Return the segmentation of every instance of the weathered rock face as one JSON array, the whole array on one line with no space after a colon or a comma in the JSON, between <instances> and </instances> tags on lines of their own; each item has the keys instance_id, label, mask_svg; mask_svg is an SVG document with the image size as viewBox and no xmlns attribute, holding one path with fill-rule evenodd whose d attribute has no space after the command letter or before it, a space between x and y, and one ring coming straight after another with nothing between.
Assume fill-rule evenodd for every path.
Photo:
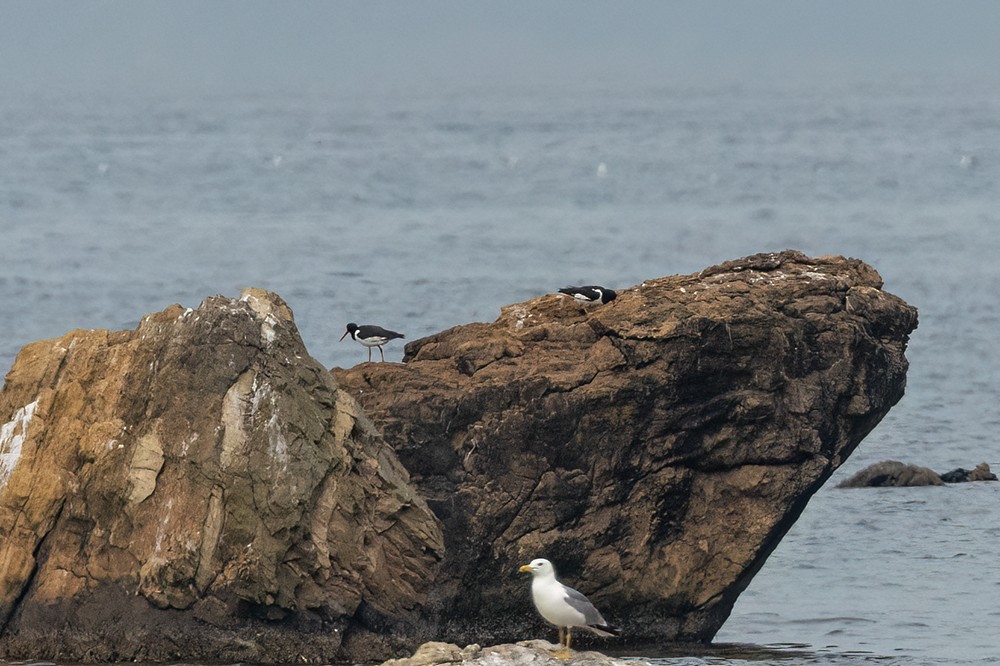
<instances>
[{"instance_id":1,"label":"weathered rock face","mask_svg":"<svg viewBox=\"0 0 1000 666\"><path fill-rule=\"evenodd\" d=\"M0 626L0 655L95 660L217 659L255 661L329 660L366 651L384 621L405 622L419 610L443 552L441 527L409 482L407 473L354 402L306 352L286 305L273 294L251 289L240 300L209 298L195 311L176 306L144 318L135 331L74 331L58 339L29 344L19 355L0 395Z\"/></svg>"},{"instance_id":2,"label":"weathered rock face","mask_svg":"<svg viewBox=\"0 0 1000 666\"><path fill-rule=\"evenodd\" d=\"M903 394L907 364L903 351L917 321L916 310L883 290L878 272L860 261L783 252L728 262L694 275L663 278L620 292L616 301L584 312L567 298L551 294L505 308L496 322L458 327L408 344L404 364L373 363L335 371L339 384L355 396L395 450L444 526L446 554L432 598L439 639L463 643L519 639L546 631L530 605L527 580L515 577L517 566L539 556L555 561L561 579L583 591L632 640L706 640L714 636L742 591L816 491Z\"/></svg>"}]
</instances>

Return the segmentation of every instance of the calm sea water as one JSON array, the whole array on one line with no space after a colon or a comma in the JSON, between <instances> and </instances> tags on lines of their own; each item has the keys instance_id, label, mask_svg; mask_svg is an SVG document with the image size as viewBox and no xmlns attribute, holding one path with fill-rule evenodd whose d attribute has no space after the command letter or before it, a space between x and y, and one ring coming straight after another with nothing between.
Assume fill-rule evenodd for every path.
<instances>
[{"instance_id":1,"label":"calm sea water","mask_svg":"<svg viewBox=\"0 0 1000 666\"><path fill-rule=\"evenodd\" d=\"M80 328L123 328L175 302L192 307L209 295L255 286L275 290L291 304L310 353L329 366L364 361L365 350L339 338L347 321L381 324L416 338L457 324L496 318L500 306L582 281L624 288L651 277L690 272L727 259L784 248L861 257L881 271L888 289L920 308L920 325L911 342L908 394L814 500L743 596L718 637L719 642L788 646L804 651L778 652L787 663L976 663L1000 656L1000 483L894 490L837 490L834 483L870 463L892 457L944 470L985 461L1000 469L1000 364L996 350L1000 320L1000 91L952 82L921 81L835 87L517 90L319 96L302 94L182 99L67 97L0 97L0 372L6 372L22 344ZM665 663L740 663L779 656L719 653L663 659ZM398 361L402 345L394 344L385 356Z\"/></svg>"}]
</instances>

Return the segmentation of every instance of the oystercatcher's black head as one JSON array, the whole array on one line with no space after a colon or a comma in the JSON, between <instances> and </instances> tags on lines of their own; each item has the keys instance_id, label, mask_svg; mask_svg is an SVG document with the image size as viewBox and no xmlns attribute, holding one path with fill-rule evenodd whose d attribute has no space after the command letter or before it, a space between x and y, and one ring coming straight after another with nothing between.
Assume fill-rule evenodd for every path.
<instances>
[{"instance_id":1,"label":"oystercatcher's black head","mask_svg":"<svg viewBox=\"0 0 1000 666\"><path fill-rule=\"evenodd\" d=\"M609 289L605 289L601 288L601 299L602 303L607 303L613 300L617 297L617 293L613 290Z\"/></svg>"},{"instance_id":2,"label":"oystercatcher's black head","mask_svg":"<svg viewBox=\"0 0 1000 666\"><path fill-rule=\"evenodd\" d=\"M349 334L354 338L354 334L360 327L355 323L352 322L347 324L345 333L341 336L340 341L341 341Z\"/></svg>"}]
</instances>

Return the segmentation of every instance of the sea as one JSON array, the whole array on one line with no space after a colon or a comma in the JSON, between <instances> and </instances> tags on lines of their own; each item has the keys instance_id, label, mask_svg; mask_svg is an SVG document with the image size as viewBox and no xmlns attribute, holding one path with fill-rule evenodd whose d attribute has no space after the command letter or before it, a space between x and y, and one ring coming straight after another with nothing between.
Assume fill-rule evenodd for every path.
<instances>
[{"instance_id":1,"label":"sea","mask_svg":"<svg viewBox=\"0 0 1000 666\"><path fill-rule=\"evenodd\" d=\"M349 366L366 360L366 350L342 336L348 322L376 324L405 333L407 341L467 322L494 320L501 306L580 283L626 288L649 278L686 273L749 254L793 248L811 254L859 257L881 272L886 289L919 308L919 325L910 342L907 393L812 501L737 603L711 649L678 653L665 646L655 657L664 664L961 664L1000 663L1000 482L907 489L838 489L835 484L871 463L891 458L944 471L986 462L1000 472L1000 88L975 81L913 77L909 79L666 86L606 83L558 87L479 86L237 94L4 94L0 99L0 373L6 373L22 345L80 328L132 329L144 315L177 303L191 308L212 294L235 296L250 285L275 291L289 303L309 352L327 366ZM400 361L402 344L387 345L386 361Z\"/></svg>"}]
</instances>

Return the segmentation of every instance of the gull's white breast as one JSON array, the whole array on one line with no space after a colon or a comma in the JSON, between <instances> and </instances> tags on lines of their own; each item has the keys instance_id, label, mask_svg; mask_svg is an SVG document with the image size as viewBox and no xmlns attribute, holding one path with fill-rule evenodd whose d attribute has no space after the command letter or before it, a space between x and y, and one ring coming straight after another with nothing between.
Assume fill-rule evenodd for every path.
<instances>
[{"instance_id":1,"label":"gull's white breast","mask_svg":"<svg viewBox=\"0 0 1000 666\"><path fill-rule=\"evenodd\" d=\"M567 603L564 586L553 578L546 580L536 578L532 585L532 592L533 600L538 611L546 621L558 626L586 626L585 616Z\"/></svg>"}]
</instances>

